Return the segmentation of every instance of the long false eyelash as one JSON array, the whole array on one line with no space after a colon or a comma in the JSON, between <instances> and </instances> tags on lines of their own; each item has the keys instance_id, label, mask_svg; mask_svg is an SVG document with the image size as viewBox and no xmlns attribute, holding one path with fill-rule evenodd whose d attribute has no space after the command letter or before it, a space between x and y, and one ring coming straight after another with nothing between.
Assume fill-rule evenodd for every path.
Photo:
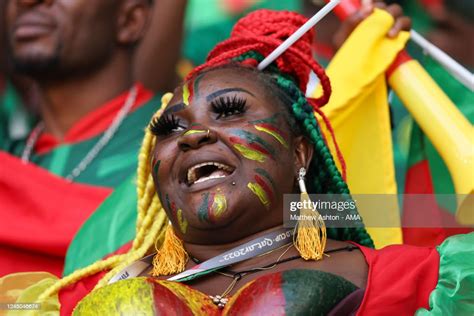
<instances>
[{"instance_id":1,"label":"long false eyelash","mask_svg":"<svg viewBox=\"0 0 474 316\"><path fill-rule=\"evenodd\" d=\"M216 118L217 119L224 117L224 118L230 116L245 113L246 109L246 99L237 97L237 96L230 97L220 97L212 101L211 104L212 112L218 114Z\"/></svg>"},{"instance_id":2,"label":"long false eyelash","mask_svg":"<svg viewBox=\"0 0 474 316\"><path fill-rule=\"evenodd\" d=\"M156 136L166 136L172 133L174 129L180 128L178 127L184 128L184 126L180 125L180 119L176 118L173 114L169 115L164 115L160 117L155 117L152 121L149 126L149 129L152 134Z\"/></svg>"}]
</instances>

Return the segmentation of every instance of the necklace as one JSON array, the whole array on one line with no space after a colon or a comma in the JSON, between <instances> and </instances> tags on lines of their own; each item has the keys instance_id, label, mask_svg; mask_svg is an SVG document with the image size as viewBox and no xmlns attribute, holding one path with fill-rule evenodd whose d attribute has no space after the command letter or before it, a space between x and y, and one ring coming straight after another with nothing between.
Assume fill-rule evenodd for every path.
<instances>
[{"instance_id":1,"label":"necklace","mask_svg":"<svg viewBox=\"0 0 474 316\"><path fill-rule=\"evenodd\" d=\"M268 270L272 269L281 263L289 261L288 259L282 260L281 259L294 244L290 244L287 248L278 258L276 262L260 267L253 268L246 270L236 272L229 270L226 271L232 273L232 274L220 271L216 271L214 272L233 279L232 281L222 294L213 296L209 294L209 296L213 303L219 307L220 309L224 308L229 299L227 296L233 289L237 283L243 277L249 274L261 271ZM265 255L269 254L279 249L279 248L266 253ZM299 258L299 256L295 256L293 260ZM193 262L195 259L193 257Z\"/></svg>"},{"instance_id":2,"label":"necklace","mask_svg":"<svg viewBox=\"0 0 474 316\"><path fill-rule=\"evenodd\" d=\"M135 103L137 94L137 89L135 85L129 91L127 98L119 111L108 128L107 128L102 136L92 148L76 166L65 178L69 181L71 181L79 176L90 164L115 135L115 134L132 107ZM32 151L34 147L45 127L44 122L40 122L33 130L27 140L26 145L22 153L21 159L24 164L29 163Z\"/></svg>"},{"instance_id":3,"label":"necklace","mask_svg":"<svg viewBox=\"0 0 474 316\"><path fill-rule=\"evenodd\" d=\"M213 303L221 309L225 307L225 306L229 300L229 294L240 280L245 276L254 273L275 268L279 264L295 260L301 258L299 255L290 257L289 258L281 259L285 254L293 245L291 244L278 258L274 263L271 263L264 266L236 272L226 269L221 269L221 271L215 271L213 272L227 277L232 278L232 281L222 294L213 296L209 295ZM355 246L350 245L345 247L329 250L325 252L325 255L332 253L343 251L352 251L359 248ZM199 260L192 257L192 259L196 264L200 264Z\"/></svg>"},{"instance_id":4,"label":"necklace","mask_svg":"<svg viewBox=\"0 0 474 316\"><path fill-rule=\"evenodd\" d=\"M209 274L215 271L242 261L265 254L289 244L292 239L294 229L289 229L281 228L265 235L252 240L227 251L219 255L205 261L193 267L167 279L169 281L186 282ZM123 269L120 272L110 279L109 284L122 280L138 276L143 273L152 266L153 258L156 254L155 253L134 262Z\"/></svg>"}]
</instances>

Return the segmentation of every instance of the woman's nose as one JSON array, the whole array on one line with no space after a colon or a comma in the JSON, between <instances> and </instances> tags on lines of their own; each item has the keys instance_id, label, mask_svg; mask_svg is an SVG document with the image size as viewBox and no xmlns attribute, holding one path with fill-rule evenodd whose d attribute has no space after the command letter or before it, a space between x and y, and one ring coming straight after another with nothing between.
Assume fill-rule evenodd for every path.
<instances>
[{"instance_id":1,"label":"woman's nose","mask_svg":"<svg viewBox=\"0 0 474 316\"><path fill-rule=\"evenodd\" d=\"M186 131L179 137L178 142L178 147L183 151L187 151L193 149L198 149L203 146L209 144L215 143L217 140L217 136L215 132L209 129L206 129L191 129Z\"/></svg>"}]
</instances>

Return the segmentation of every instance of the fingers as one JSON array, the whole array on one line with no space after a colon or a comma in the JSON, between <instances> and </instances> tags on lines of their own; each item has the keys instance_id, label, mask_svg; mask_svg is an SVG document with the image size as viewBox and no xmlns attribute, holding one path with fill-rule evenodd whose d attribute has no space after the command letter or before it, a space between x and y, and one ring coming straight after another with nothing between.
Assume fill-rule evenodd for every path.
<instances>
[{"instance_id":1,"label":"fingers","mask_svg":"<svg viewBox=\"0 0 474 316\"><path fill-rule=\"evenodd\" d=\"M394 4L390 5L385 8L384 8L389 14L393 16L395 20L400 17L403 16L403 10L401 6L397 4Z\"/></svg>"},{"instance_id":2,"label":"fingers","mask_svg":"<svg viewBox=\"0 0 474 316\"><path fill-rule=\"evenodd\" d=\"M388 33L388 37L393 38L397 36L400 32L401 31L410 31L411 29L411 21L410 17L402 16L395 21L395 23Z\"/></svg>"},{"instance_id":3,"label":"fingers","mask_svg":"<svg viewBox=\"0 0 474 316\"><path fill-rule=\"evenodd\" d=\"M395 21L392 27L387 34L388 38L393 38L397 36L402 31L410 31L411 27L411 19L408 17L403 15L403 10L401 6L397 4L393 4L388 6L380 2L378 2L373 5L376 7L384 10L388 12L393 17Z\"/></svg>"}]
</instances>

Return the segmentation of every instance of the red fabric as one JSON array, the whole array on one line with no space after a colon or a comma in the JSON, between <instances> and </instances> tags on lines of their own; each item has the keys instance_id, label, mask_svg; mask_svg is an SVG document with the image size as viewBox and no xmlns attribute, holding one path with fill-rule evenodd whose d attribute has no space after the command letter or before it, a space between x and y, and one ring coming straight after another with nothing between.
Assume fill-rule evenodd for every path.
<instances>
[{"instance_id":1,"label":"red fabric","mask_svg":"<svg viewBox=\"0 0 474 316\"><path fill-rule=\"evenodd\" d=\"M405 244L420 246L435 246L443 242L447 237L458 234L464 234L474 231L474 229L466 227L459 227L454 215L443 209L438 205L435 197L428 160L422 160L409 168L406 177L405 193L410 194L428 194L432 195L431 206L424 207L422 214L419 210L416 202L412 203L409 198L405 198L403 207L402 222L403 239ZM413 223L422 223L428 219L430 222L430 226L439 226L437 227L413 227Z\"/></svg>"},{"instance_id":2,"label":"red fabric","mask_svg":"<svg viewBox=\"0 0 474 316\"><path fill-rule=\"evenodd\" d=\"M127 91L106 103L78 121L66 134L63 141L60 141L50 134L46 133L42 133L35 145L35 152L39 154L43 154L54 149L57 146L61 144L70 144L86 140L94 137L102 133L108 128L128 97L129 91ZM135 85L137 88L137 94L135 102L130 111L132 111L144 104L151 99L153 95L151 91L147 90L142 84L138 83Z\"/></svg>"},{"instance_id":3,"label":"red fabric","mask_svg":"<svg viewBox=\"0 0 474 316\"><path fill-rule=\"evenodd\" d=\"M16 157L0 152L0 252L0 276L14 272L29 271L48 271L59 276L62 270L63 262L67 248L74 235L81 225L107 196L113 190L106 188L68 182L33 164L24 164Z\"/></svg>"},{"instance_id":4,"label":"red fabric","mask_svg":"<svg viewBox=\"0 0 474 316\"><path fill-rule=\"evenodd\" d=\"M61 305L60 314L62 316L67 316L71 315L73 310L79 301L83 299L89 292L91 292L100 279L105 275L107 271L103 271L84 278L80 281L73 284L60 290L59 295L59 300ZM130 242L121 247L114 253L106 257L106 258L116 254L122 254L127 252L131 247L132 243Z\"/></svg>"},{"instance_id":5,"label":"red fabric","mask_svg":"<svg viewBox=\"0 0 474 316\"><path fill-rule=\"evenodd\" d=\"M369 267L368 277L365 295L357 314L362 316L409 315L414 315L416 310L420 308L429 308L429 295L435 288L438 281L439 271L439 255L435 248L426 248L404 245L395 245L386 247L380 250L376 250L359 246L364 255Z\"/></svg>"}]
</instances>

